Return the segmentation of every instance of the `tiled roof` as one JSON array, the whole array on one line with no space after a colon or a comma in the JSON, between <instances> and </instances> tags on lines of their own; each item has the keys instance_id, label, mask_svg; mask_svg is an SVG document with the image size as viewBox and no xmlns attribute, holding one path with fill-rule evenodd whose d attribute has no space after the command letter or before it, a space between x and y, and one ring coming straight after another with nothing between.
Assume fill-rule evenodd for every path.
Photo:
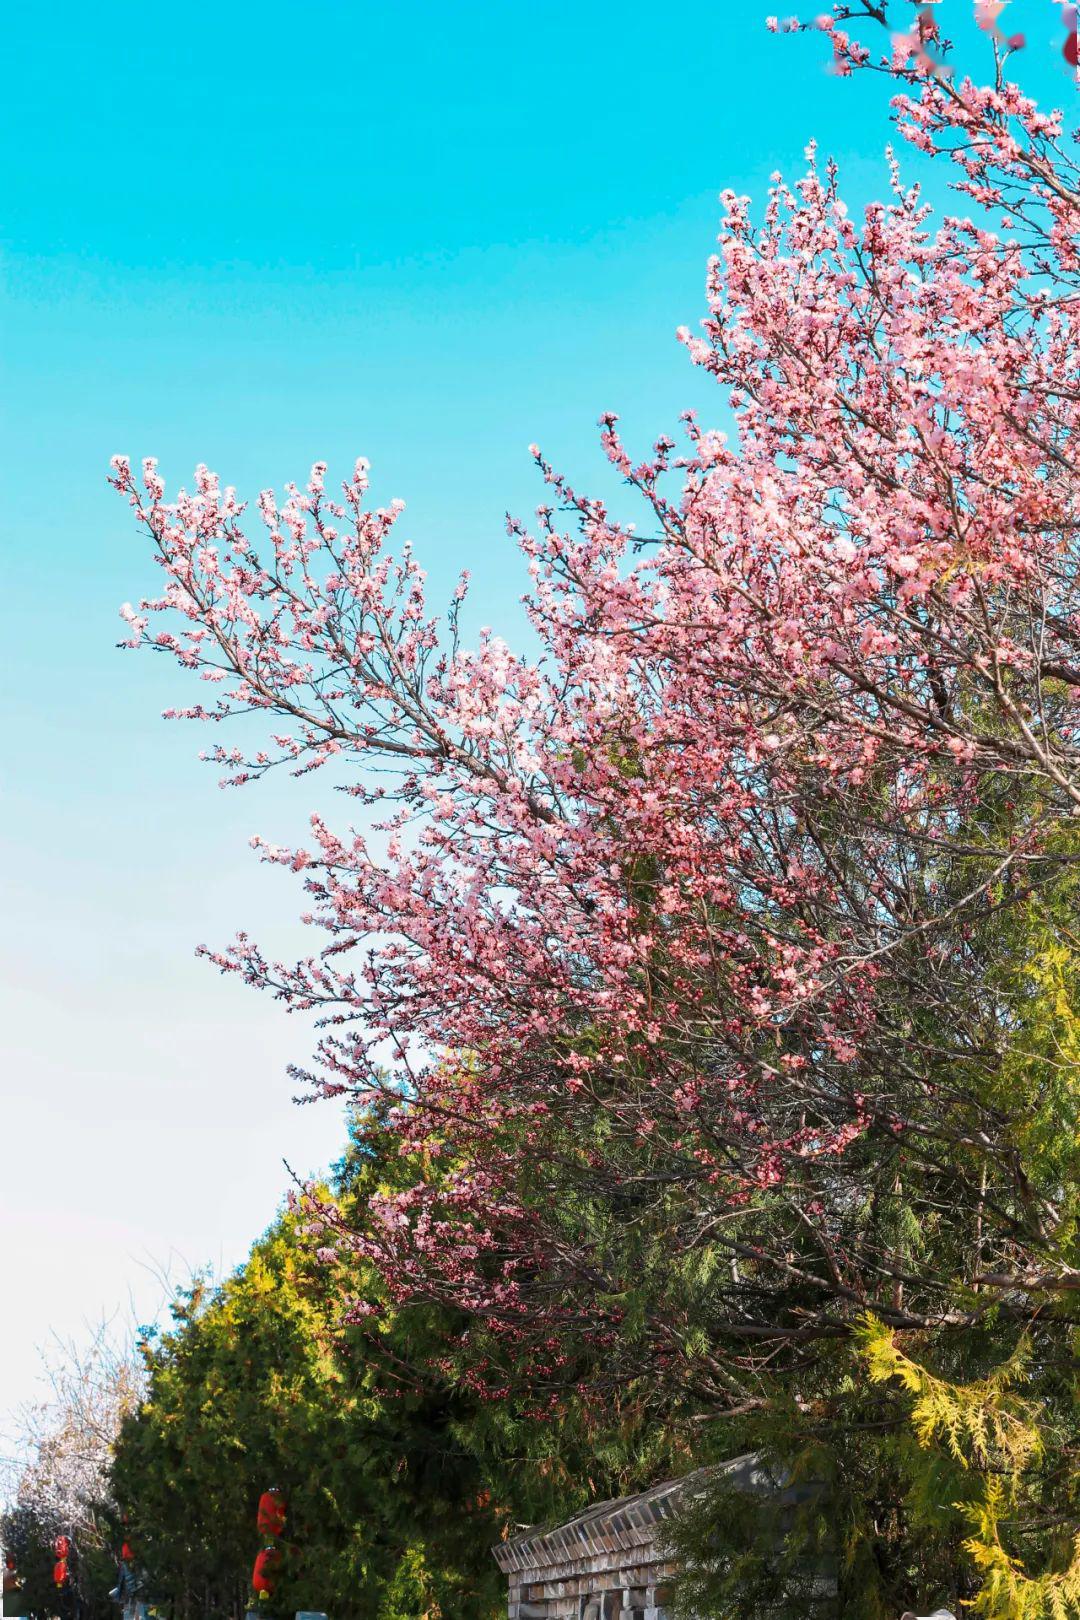
<instances>
[{"instance_id":1,"label":"tiled roof","mask_svg":"<svg viewBox=\"0 0 1080 1620\"><path fill-rule=\"evenodd\" d=\"M547 1529L528 1529L493 1548L494 1557L504 1572L538 1569L557 1563L623 1550L630 1551L654 1541L657 1527L672 1517L682 1498L703 1489L709 1482L723 1474L732 1476L732 1482L748 1489L776 1489L754 1454L743 1455L716 1467L700 1469L678 1479L657 1484L637 1494L592 1505L562 1525Z\"/></svg>"}]
</instances>

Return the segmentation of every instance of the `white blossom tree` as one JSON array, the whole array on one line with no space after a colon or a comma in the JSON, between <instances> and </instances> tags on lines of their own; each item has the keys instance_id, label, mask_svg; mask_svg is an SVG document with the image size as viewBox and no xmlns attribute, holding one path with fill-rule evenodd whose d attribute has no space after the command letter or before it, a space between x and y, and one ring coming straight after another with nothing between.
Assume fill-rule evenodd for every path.
<instances>
[{"instance_id":1,"label":"white blossom tree","mask_svg":"<svg viewBox=\"0 0 1080 1620\"><path fill-rule=\"evenodd\" d=\"M22 1526L21 1537L31 1534L41 1545L62 1532L84 1549L102 1545L111 1500L110 1469L113 1447L124 1418L138 1406L144 1373L133 1333L117 1331L113 1322L102 1320L86 1343L57 1339L42 1358L47 1394L39 1401L25 1404L17 1413L14 1452L4 1463L2 1488L6 1509L1 1528L6 1545L16 1522Z\"/></svg>"}]
</instances>

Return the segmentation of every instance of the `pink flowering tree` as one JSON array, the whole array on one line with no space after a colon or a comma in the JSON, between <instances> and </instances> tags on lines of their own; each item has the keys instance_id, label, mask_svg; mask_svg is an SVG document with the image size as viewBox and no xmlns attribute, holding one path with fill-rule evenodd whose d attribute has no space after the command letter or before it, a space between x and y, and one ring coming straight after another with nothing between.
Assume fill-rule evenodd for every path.
<instances>
[{"instance_id":1,"label":"pink flowering tree","mask_svg":"<svg viewBox=\"0 0 1080 1620\"><path fill-rule=\"evenodd\" d=\"M201 697L170 713L220 726L242 715L259 743L210 750L227 784L328 769L364 813L366 831L316 816L303 848L254 841L261 857L299 873L319 947L299 964L270 962L246 936L210 959L321 1023L307 1086L370 1106L428 1171L411 1187L373 1200L363 1229L342 1231L325 1211L323 1245L353 1244L378 1263L390 1298L451 1302L474 1326L469 1376L495 1394L522 1380L542 1410L568 1388L640 1383L667 1413L749 1415L773 1404L777 1376L800 1411L834 1378L834 1348L868 1312L886 1330L959 1346L995 1329L1013 1345L1064 1321L1080 1283L1071 994L1077 985L1071 915L1080 805L1080 595L1074 438L1080 401L1080 171L1061 127L999 73L987 88L950 74L926 9L880 61L841 24L887 14L868 4L819 21L840 72L877 67L895 77L897 132L953 177L959 210L937 219L893 159L887 195L855 220L813 149L798 183L775 182L762 215L729 193L700 331L679 333L691 360L719 383L731 431L706 430L692 417L638 461L605 415L603 450L640 501L644 521L629 527L536 456L548 502L512 532L531 582L527 605L541 655L522 657L493 634L467 646L458 628L465 578L440 623L409 545L392 543L402 505L371 506L365 461L335 490L320 463L305 486L259 494L254 514L207 469L171 499L154 461L112 465L162 570L160 592L125 610L129 644L167 653L203 684Z\"/></svg>"}]
</instances>

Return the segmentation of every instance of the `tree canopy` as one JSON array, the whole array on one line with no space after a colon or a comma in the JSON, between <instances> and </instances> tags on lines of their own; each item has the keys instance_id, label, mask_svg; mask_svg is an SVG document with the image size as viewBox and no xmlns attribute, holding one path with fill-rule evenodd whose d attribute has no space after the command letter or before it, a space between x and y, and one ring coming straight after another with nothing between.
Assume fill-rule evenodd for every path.
<instances>
[{"instance_id":1,"label":"tree canopy","mask_svg":"<svg viewBox=\"0 0 1080 1620\"><path fill-rule=\"evenodd\" d=\"M176 1620L240 1613L248 1601L257 1550L256 1509L262 1491L276 1487L286 1499L284 1554L267 1607L272 1613L319 1608L330 1614L475 1620L499 1612L503 1593L490 1549L516 1520L555 1517L645 1472L632 1449L601 1440L594 1452L565 1428L559 1434L504 1405L492 1414L456 1370L464 1321L436 1307L386 1311L375 1334L341 1324L349 1300L375 1302L383 1291L373 1267L347 1253L332 1261L317 1255L300 1209L285 1209L237 1271L217 1286L198 1280L176 1298L171 1329L145 1341L147 1397L119 1434L112 1486L149 1587ZM379 1189L402 1177L385 1130L368 1124L356 1127L348 1153L318 1196L347 1218Z\"/></svg>"}]
</instances>

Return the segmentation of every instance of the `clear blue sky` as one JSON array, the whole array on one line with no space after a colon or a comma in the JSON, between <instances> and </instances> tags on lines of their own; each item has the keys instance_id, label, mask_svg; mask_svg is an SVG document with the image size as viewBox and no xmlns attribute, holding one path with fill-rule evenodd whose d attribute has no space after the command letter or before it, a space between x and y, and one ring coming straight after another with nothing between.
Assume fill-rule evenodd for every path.
<instances>
[{"instance_id":1,"label":"clear blue sky","mask_svg":"<svg viewBox=\"0 0 1080 1620\"><path fill-rule=\"evenodd\" d=\"M823 42L770 38L762 27L771 0L716 5L436 3L87 3L8 6L2 128L3 521L2 1021L0 1025L0 1411L31 1392L36 1344L133 1295L144 1314L156 1296L145 1262L233 1263L269 1219L285 1184L282 1157L306 1172L338 1149L341 1120L330 1107L293 1109L283 1063L306 1056L308 1031L191 956L197 941L224 942L242 925L286 952L296 943L297 892L247 853L252 830L285 841L302 825L312 785L224 796L194 756L205 739L156 718L182 688L166 663L115 653L118 603L153 587L152 571L104 474L110 453L156 454L173 485L204 459L247 492L303 474L317 457L344 473L358 452L372 458L377 496L407 499L406 527L439 584L472 567L479 619L511 618L523 580L501 528L505 508L528 513L541 495L525 449L533 439L584 483L598 463L593 423L609 407L643 440L671 427L685 405L714 406L672 335L697 320L723 185L762 196L771 169L797 170L809 135L841 160L853 203L881 188L885 86L829 77ZM1008 23L1030 33L1021 77L1047 100L1072 99L1052 0L1015 0ZM942 0L946 20L966 18L969 0Z\"/></svg>"}]
</instances>

